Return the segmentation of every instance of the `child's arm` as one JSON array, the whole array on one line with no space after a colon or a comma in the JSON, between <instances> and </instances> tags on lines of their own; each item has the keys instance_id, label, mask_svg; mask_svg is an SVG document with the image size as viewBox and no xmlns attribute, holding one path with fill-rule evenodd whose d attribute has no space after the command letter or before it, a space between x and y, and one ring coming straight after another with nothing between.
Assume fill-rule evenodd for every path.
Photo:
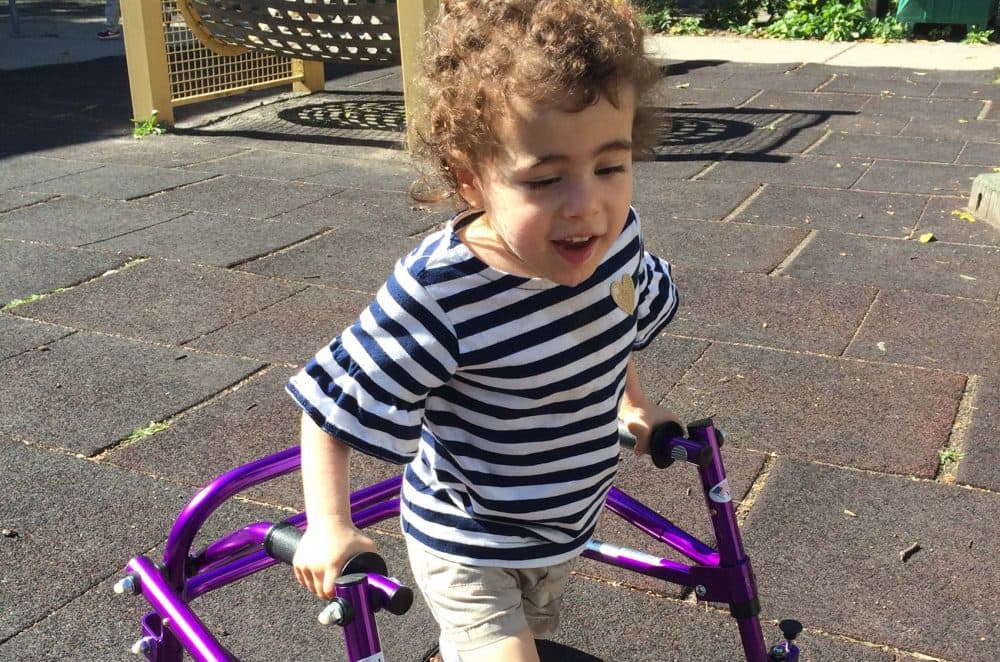
<instances>
[{"instance_id":1,"label":"child's arm","mask_svg":"<svg viewBox=\"0 0 1000 662\"><path fill-rule=\"evenodd\" d=\"M296 577L300 584L318 596L328 599L334 598L334 581L349 558L355 554L376 549L374 542L353 525L350 509L349 469L350 448L318 427L307 415L303 414L301 426L301 465L308 526L294 556L293 566Z\"/></svg>"},{"instance_id":2,"label":"child's arm","mask_svg":"<svg viewBox=\"0 0 1000 662\"><path fill-rule=\"evenodd\" d=\"M625 388L619 411L619 418L626 426L629 431L636 439L635 454L640 456L649 452L650 433L656 425L669 421L680 423L673 411L649 402L643 390L633 362L630 357L627 368Z\"/></svg>"}]
</instances>

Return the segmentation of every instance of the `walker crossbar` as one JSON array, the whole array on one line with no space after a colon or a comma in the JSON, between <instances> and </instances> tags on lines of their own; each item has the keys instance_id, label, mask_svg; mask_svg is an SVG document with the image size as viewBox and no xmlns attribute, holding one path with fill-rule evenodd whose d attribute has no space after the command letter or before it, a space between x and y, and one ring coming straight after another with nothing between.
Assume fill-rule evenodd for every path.
<instances>
[{"instance_id":1,"label":"walker crossbar","mask_svg":"<svg viewBox=\"0 0 1000 662\"><path fill-rule=\"evenodd\" d=\"M115 587L118 592L141 592L154 609L142 619L143 636L133 648L152 662L180 662L184 649L197 661L236 660L205 627L189 605L193 599L280 562L264 546L275 529L306 528L305 513L299 513L278 524L259 522L243 527L211 543L197 553L191 553L192 539L210 515L230 497L248 488L299 469L299 448L292 448L226 472L203 488L180 513L169 535L162 567L141 555L128 562L126 578ZM694 589L697 599L728 604L737 623L747 662L797 662L799 650L792 641L802 628L794 621L782 621L781 628L787 638L769 650L764 641L758 616L760 610L753 572L743 546L719 450L720 437L710 420L690 424L688 437L654 434L654 457L684 459L697 467L718 548L710 547L617 488L611 488L605 507L627 522L691 560L691 565L591 539L582 555L604 563ZM337 599L351 607L356 618L344 627L348 662L357 662L381 654L373 614L385 602L377 596L392 587L405 588L375 572L369 575L353 573L338 580ZM361 529L399 514L400 475L359 490L351 495L352 519ZM290 561L287 548L279 555Z\"/></svg>"}]
</instances>

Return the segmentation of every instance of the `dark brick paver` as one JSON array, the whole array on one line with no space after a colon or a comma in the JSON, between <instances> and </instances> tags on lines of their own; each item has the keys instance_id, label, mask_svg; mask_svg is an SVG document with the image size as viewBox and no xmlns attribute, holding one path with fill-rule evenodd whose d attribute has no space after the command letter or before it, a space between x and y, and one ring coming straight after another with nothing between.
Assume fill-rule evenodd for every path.
<instances>
[{"instance_id":1,"label":"dark brick paver","mask_svg":"<svg viewBox=\"0 0 1000 662\"><path fill-rule=\"evenodd\" d=\"M8 212L0 218L0 237L61 245L86 246L109 240L179 217L182 212L145 201L114 201L68 195L58 197ZM96 246L100 250L115 251L106 247Z\"/></svg>"},{"instance_id":2,"label":"dark brick paver","mask_svg":"<svg viewBox=\"0 0 1000 662\"><path fill-rule=\"evenodd\" d=\"M962 422L968 427L963 447L965 454L958 463L957 474L959 482L995 492L1000 491L1000 475L995 469L1000 456L1000 380L993 376L976 381L972 388L973 393L969 415L970 420Z\"/></svg>"},{"instance_id":3,"label":"dark brick paver","mask_svg":"<svg viewBox=\"0 0 1000 662\"><path fill-rule=\"evenodd\" d=\"M814 149L811 153L838 156L866 156L874 158L953 163L965 144L962 140L940 140L891 136L856 135L846 134L835 134Z\"/></svg>"},{"instance_id":4,"label":"dark brick paver","mask_svg":"<svg viewBox=\"0 0 1000 662\"><path fill-rule=\"evenodd\" d=\"M926 197L917 195L880 193L809 187L796 187L779 184L770 184L735 216L734 220L763 225L796 226L811 229L828 229L836 231L885 236L904 236L912 230L927 202Z\"/></svg>"},{"instance_id":5,"label":"dark brick paver","mask_svg":"<svg viewBox=\"0 0 1000 662\"><path fill-rule=\"evenodd\" d=\"M0 557L3 561L3 609L0 613L0 642L7 639L56 611L120 568L135 552L148 549L163 538L163 531L183 502L183 491L170 484L47 450L0 439L0 460L7 469L0 476L0 487L5 495L0 505L0 520L5 528L16 533L16 537L0 537Z\"/></svg>"},{"instance_id":6,"label":"dark brick paver","mask_svg":"<svg viewBox=\"0 0 1000 662\"><path fill-rule=\"evenodd\" d=\"M1000 285L1000 249L939 242L920 243L918 233L911 239L870 237L820 232L786 268L785 273L794 277L846 283L872 284L887 288L913 290L973 298L993 300Z\"/></svg>"},{"instance_id":7,"label":"dark brick paver","mask_svg":"<svg viewBox=\"0 0 1000 662\"><path fill-rule=\"evenodd\" d=\"M669 255L672 262L676 264L737 271L768 273L775 269L784 259L808 235L804 229L784 227L750 226L746 224L675 219L668 222L644 223L646 246L651 252ZM683 251L670 250L683 245Z\"/></svg>"},{"instance_id":8,"label":"dark brick paver","mask_svg":"<svg viewBox=\"0 0 1000 662\"><path fill-rule=\"evenodd\" d=\"M983 171L979 166L963 166L879 160L863 175L853 188L864 190L909 193L918 193L927 192L937 195L956 195L970 189L972 180Z\"/></svg>"},{"instance_id":9,"label":"dark brick paver","mask_svg":"<svg viewBox=\"0 0 1000 662\"><path fill-rule=\"evenodd\" d=\"M0 275L0 306L35 295L41 295L82 283L123 265L127 258L112 253L52 246L0 238L0 262L3 266L3 271Z\"/></svg>"},{"instance_id":10,"label":"dark brick paver","mask_svg":"<svg viewBox=\"0 0 1000 662\"><path fill-rule=\"evenodd\" d=\"M671 333L735 342L749 342L763 346L816 352L835 355L841 353L855 333L858 325L865 316L874 297L874 288L862 286L843 286L832 291L827 284L798 279L769 277L762 274L748 274L683 267L675 273L678 286L685 294L685 306L679 310L670 327Z\"/></svg>"},{"instance_id":11,"label":"dark brick paver","mask_svg":"<svg viewBox=\"0 0 1000 662\"><path fill-rule=\"evenodd\" d=\"M225 354L249 356L263 360L280 363L303 363L324 345L350 325L372 300L372 293L324 287L311 286L306 289L257 313L248 316L190 343L192 347Z\"/></svg>"},{"instance_id":12,"label":"dark brick paver","mask_svg":"<svg viewBox=\"0 0 1000 662\"><path fill-rule=\"evenodd\" d=\"M929 231L938 239L945 242L990 246L1000 246L1000 229L990 224L971 216L967 206L969 202L968 196L962 197L932 197L924 210L915 234L919 235Z\"/></svg>"},{"instance_id":13,"label":"dark brick paver","mask_svg":"<svg viewBox=\"0 0 1000 662\"><path fill-rule=\"evenodd\" d=\"M162 223L91 244L95 249L112 250L129 255L145 257L152 256L179 260L183 262L223 267L232 266L269 254L277 250L304 240L313 234L311 229L298 224L273 219L261 220L201 212L189 212Z\"/></svg>"},{"instance_id":14,"label":"dark brick paver","mask_svg":"<svg viewBox=\"0 0 1000 662\"><path fill-rule=\"evenodd\" d=\"M969 374L1000 374L1000 303L914 292L881 292L847 351L848 355L898 363L958 371ZM912 320L920 318L922 324L914 325Z\"/></svg>"},{"instance_id":15,"label":"dark brick paver","mask_svg":"<svg viewBox=\"0 0 1000 662\"><path fill-rule=\"evenodd\" d=\"M998 519L996 495L952 486L817 465L789 457L780 459L746 523L747 543L761 555L755 567L765 603L826 624L826 631L865 641L878 641L907 651L922 651L942 659L988 662L995 658L998 575L990 570L994 553ZM916 544L921 548L904 563L900 552ZM962 623L967 636L953 637L955 623Z\"/></svg>"},{"instance_id":16,"label":"dark brick paver","mask_svg":"<svg viewBox=\"0 0 1000 662\"><path fill-rule=\"evenodd\" d=\"M11 315L5 314L0 316L0 361L15 355L44 345L52 341L73 333L73 329L18 318Z\"/></svg>"},{"instance_id":17,"label":"dark brick paver","mask_svg":"<svg viewBox=\"0 0 1000 662\"><path fill-rule=\"evenodd\" d=\"M933 477L938 466L938 449L945 447L966 378L956 373L927 371L923 369L716 343L705 353L667 397L668 404L689 418L714 415L734 445L840 465L883 472Z\"/></svg>"},{"instance_id":18,"label":"dark brick paver","mask_svg":"<svg viewBox=\"0 0 1000 662\"><path fill-rule=\"evenodd\" d=\"M233 271L150 259L83 285L18 308L18 314L40 320L175 345L197 338L275 303L301 290L303 286Z\"/></svg>"},{"instance_id":19,"label":"dark brick paver","mask_svg":"<svg viewBox=\"0 0 1000 662\"><path fill-rule=\"evenodd\" d=\"M79 332L4 360L1 365L5 376L5 386L0 392L0 432L47 447L61 448L91 456L124 439L132 433L187 409L253 373L262 364L243 359L217 356L161 347L87 332Z\"/></svg>"},{"instance_id":20,"label":"dark brick paver","mask_svg":"<svg viewBox=\"0 0 1000 662\"><path fill-rule=\"evenodd\" d=\"M114 200L131 200L199 181L205 179L208 175L192 172L135 165L108 164L31 185L25 188L36 192L98 197Z\"/></svg>"},{"instance_id":21,"label":"dark brick paver","mask_svg":"<svg viewBox=\"0 0 1000 662\"><path fill-rule=\"evenodd\" d=\"M399 258L417 247L419 243L415 238L388 236L372 233L363 228L340 227L306 242L294 246L285 251L273 254L240 266L241 270L261 275L297 281L304 283L331 285L344 289L366 291L374 294L393 268Z\"/></svg>"},{"instance_id":22,"label":"dark brick paver","mask_svg":"<svg viewBox=\"0 0 1000 662\"><path fill-rule=\"evenodd\" d=\"M189 170L188 176L204 179L193 185L171 190L156 196L156 201L172 207L188 211L202 211L256 218L267 218L284 213L338 192L338 188L303 183L234 175L222 175L215 177Z\"/></svg>"},{"instance_id":23,"label":"dark brick paver","mask_svg":"<svg viewBox=\"0 0 1000 662\"><path fill-rule=\"evenodd\" d=\"M777 640L777 619L800 618L804 660L993 662L995 658L1000 410L1000 230L962 216L973 176L1000 166L1000 118L994 72L720 62L669 62L649 102L671 134L635 172L635 203L642 215L647 249L672 261L682 303L674 322L635 360L648 396L690 419L712 416L728 435L723 454L759 583L766 640ZM49 297L0 311L0 526L17 534L0 539L0 660L124 659L144 610L142 598L113 598L109 589L129 556L146 552L158 560L173 517L199 486L224 471L295 444L299 413L282 388L288 377L367 305L394 262L455 211L453 200L432 206L406 195L418 175L399 147L402 103L399 69L330 70L326 93L284 98L138 142L129 137L127 77L120 57L2 74L0 161L0 304L39 293ZM558 640L540 645L545 662L741 660L736 628L723 605L695 605L689 591L582 560L570 584ZM317 605L280 566L199 599L196 610L242 659L338 659L342 637L315 624ZM618 485L709 543L712 537L694 468L682 464L661 472L624 452ZM198 544L251 522L280 519L303 505L296 473L252 489L211 518ZM416 661L437 635L420 598L407 617L379 616L388 659ZM360 131L308 125L361 100L381 109L383 125ZM396 517L374 533L394 575L411 581ZM656 553L659 547L611 515L599 525L599 538ZM355 488L392 476L398 468L355 454L350 473ZM920 544L904 563L899 551ZM169 427L150 435L153 420Z\"/></svg>"}]
</instances>

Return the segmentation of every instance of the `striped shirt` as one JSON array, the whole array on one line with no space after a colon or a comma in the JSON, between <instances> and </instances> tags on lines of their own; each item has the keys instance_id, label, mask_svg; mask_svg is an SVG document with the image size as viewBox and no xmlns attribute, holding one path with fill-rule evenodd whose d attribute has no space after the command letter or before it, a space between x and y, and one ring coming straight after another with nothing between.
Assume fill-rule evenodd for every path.
<instances>
[{"instance_id":1,"label":"striped shirt","mask_svg":"<svg viewBox=\"0 0 1000 662\"><path fill-rule=\"evenodd\" d=\"M647 345L676 312L677 299L668 264L644 251L637 212L633 209L620 235L590 279L575 287L504 273L483 263L456 237L456 229L476 216L462 213L404 258L357 321L321 351L290 381L287 390L318 426L356 450L405 466L401 498L401 526L409 540L446 559L470 565L536 568L569 560L580 553L591 536L616 473L618 458L617 414L630 353ZM634 286L634 302L620 303L630 278Z\"/></svg>"}]
</instances>

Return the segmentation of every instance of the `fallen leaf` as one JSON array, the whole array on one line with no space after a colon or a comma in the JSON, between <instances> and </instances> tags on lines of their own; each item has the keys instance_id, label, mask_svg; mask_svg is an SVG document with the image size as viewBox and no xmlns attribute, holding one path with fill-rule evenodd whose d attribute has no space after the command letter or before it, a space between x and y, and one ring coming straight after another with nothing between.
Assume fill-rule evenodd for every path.
<instances>
[{"instance_id":1,"label":"fallen leaf","mask_svg":"<svg viewBox=\"0 0 1000 662\"><path fill-rule=\"evenodd\" d=\"M928 232L920 235L919 238L920 243L929 243L937 240L932 232Z\"/></svg>"},{"instance_id":2,"label":"fallen leaf","mask_svg":"<svg viewBox=\"0 0 1000 662\"><path fill-rule=\"evenodd\" d=\"M972 223L976 221L975 217L969 212L963 209L956 209L951 212L951 216L955 216L961 220L966 221Z\"/></svg>"}]
</instances>

